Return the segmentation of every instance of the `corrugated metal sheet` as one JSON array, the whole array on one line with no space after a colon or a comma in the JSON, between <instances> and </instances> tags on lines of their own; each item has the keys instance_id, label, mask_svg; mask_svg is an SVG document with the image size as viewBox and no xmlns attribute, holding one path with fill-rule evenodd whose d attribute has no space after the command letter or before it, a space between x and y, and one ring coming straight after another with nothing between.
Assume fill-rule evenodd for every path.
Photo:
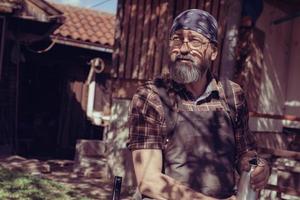
<instances>
[{"instance_id":1,"label":"corrugated metal sheet","mask_svg":"<svg viewBox=\"0 0 300 200\"><path fill-rule=\"evenodd\" d=\"M174 17L184 10L191 8L198 8L206 10L213 14L218 21L220 27L219 34L220 50L221 52L224 35L225 16L227 6L224 0L138 0L119 0L116 25L115 44L115 50L113 56L113 67L112 71L113 77L121 79L147 80L157 76L168 72L168 33ZM214 69L217 73L218 66L220 65L220 56L214 63Z\"/></svg>"}]
</instances>

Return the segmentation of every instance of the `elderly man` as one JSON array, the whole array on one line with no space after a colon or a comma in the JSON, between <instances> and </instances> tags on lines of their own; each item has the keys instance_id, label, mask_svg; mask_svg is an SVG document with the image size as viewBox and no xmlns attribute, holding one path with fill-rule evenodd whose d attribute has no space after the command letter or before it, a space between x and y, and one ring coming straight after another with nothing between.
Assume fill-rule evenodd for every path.
<instances>
[{"instance_id":1,"label":"elderly man","mask_svg":"<svg viewBox=\"0 0 300 200\"><path fill-rule=\"evenodd\" d=\"M218 81L211 72L211 62L217 58L217 22L207 11L192 9L183 12L175 18L170 33L169 44L170 66L170 78L158 78L147 83L138 89L132 100L130 110L130 131L128 147L132 152L134 168L139 190L144 198L157 199L225 199L234 198L235 192L235 171L250 170L249 160L253 159L256 155L254 138L248 127L248 112L245 98L241 89L238 85L230 81ZM262 160L252 173L251 181L252 187L256 190L262 189L267 182L269 174L269 168L266 161ZM235 102L232 106L230 102Z\"/></svg>"}]
</instances>

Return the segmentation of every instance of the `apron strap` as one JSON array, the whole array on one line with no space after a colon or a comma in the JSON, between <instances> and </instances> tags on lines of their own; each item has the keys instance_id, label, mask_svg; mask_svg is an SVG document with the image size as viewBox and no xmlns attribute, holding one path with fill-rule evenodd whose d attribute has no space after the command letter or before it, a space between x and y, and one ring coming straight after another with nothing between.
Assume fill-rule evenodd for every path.
<instances>
[{"instance_id":1,"label":"apron strap","mask_svg":"<svg viewBox=\"0 0 300 200\"><path fill-rule=\"evenodd\" d=\"M237 127L236 126L237 118L237 109L235 101L235 97L234 93L233 88L229 80L227 79L222 79L220 80L221 84L221 87L222 91L221 98L224 100L223 105L229 114L232 122L233 128Z\"/></svg>"},{"instance_id":2,"label":"apron strap","mask_svg":"<svg viewBox=\"0 0 300 200\"><path fill-rule=\"evenodd\" d=\"M167 83L161 78L156 78L154 81L155 87L156 85L157 92L161 100L164 113L164 117L166 122L167 128L167 138L165 138L166 140L171 137L171 135L173 131L175 128L178 116L178 100L174 92L170 92L169 88L170 88L168 84L170 84L171 83Z\"/></svg>"}]
</instances>

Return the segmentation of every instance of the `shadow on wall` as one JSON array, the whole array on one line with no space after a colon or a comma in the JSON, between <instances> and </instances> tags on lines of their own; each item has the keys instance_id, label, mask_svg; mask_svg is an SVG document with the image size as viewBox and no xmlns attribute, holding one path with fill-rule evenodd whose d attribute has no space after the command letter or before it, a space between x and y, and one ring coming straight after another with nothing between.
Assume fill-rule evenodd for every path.
<instances>
[{"instance_id":1,"label":"shadow on wall","mask_svg":"<svg viewBox=\"0 0 300 200\"><path fill-rule=\"evenodd\" d=\"M269 45L266 42L266 36L264 32L257 28L242 28L239 35L240 39L237 49L238 58L237 60L235 76L235 81L241 85L246 95L248 106L250 111L266 113L273 113L280 114L283 112L281 107L284 97L284 93L282 90L283 86L280 79L273 59ZM256 130L278 130L282 130L282 124L272 120L263 119L255 121L250 121L251 125L250 127Z\"/></svg>"},{"instance_id":2,"label":"shadow on wall","mask_svg":"<svg viewBox=\"0 0 300 200\"><path fill-rule=\"evenodd\" d=\"M247 97L249 110L254 111L258 111L259 97L261 92L260 87L262 79L262 74L264 65L263 60L263 51L264 47L265 37L264 33L260 30L256 28L241 28L239 35L239 43L237 49L237 53L238 57L236 67L235 77L235 81L241 85L245 92Z\"/></svg>"}]
</instances>

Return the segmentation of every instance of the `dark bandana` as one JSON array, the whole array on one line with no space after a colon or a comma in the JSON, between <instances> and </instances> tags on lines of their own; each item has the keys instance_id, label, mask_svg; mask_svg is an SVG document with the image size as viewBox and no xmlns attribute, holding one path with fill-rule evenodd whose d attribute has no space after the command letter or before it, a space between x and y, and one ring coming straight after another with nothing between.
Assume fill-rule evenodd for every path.
<instances>
[{"instance_id":1,"label":"dark bandana","mask_svg":"<svg viewBox=\"0 0 300 200\"><path fill-rule=\"evenodd\" d=\"M216 20L212 15L207 12L203 10L197 9L191 9L183 12L176 17L171 28L170 35L171 35L177 30L182 29L186 29L195 31L201 34L207 38L212 42L217 44L218 25Z\"/></svg>"}]
</instances>

